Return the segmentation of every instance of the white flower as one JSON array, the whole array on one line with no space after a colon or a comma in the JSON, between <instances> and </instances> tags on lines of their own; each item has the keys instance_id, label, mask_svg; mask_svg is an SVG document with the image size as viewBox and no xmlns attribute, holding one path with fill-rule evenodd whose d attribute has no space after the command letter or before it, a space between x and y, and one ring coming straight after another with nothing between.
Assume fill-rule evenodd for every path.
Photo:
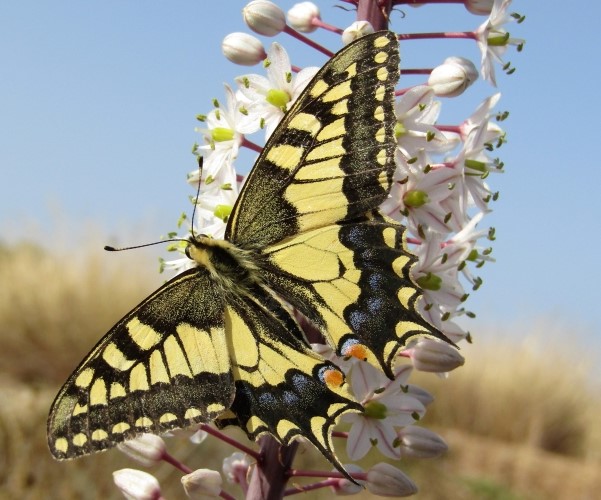
<instances>
[{"instance_id":1,"label":"white flower","mask_svg":"<svg viewBox=\"0 0 601 500\"><path fill-rule=\"evenodd\" d=\"M412 276L423 291L423 299L419 305L421 309L427 304L435 304L441 306L446 311L453 311L463 300L465 292L458 279L458 272L457 265L448 262L441 248L443 241L443 235L435 232L426 230L421 244L413 248L413 253L419 258L412 270Z\"/></svg>"},{"instance_id":2,"label":"white flower","mask_svg":"<svg viewBox=\"0 0 601 500\"><path fill-rule=\"evenodd\" d=\"M423 85L413 87L395 102L395 111L396 119L395 134L400 151L409 159L417 155L418 151L423 149L429 152L443 152L454 146L447 139L445 135L438 131L434 125L438 118L440 111L440 101L434 100L435 94L431 87Z\"/></svg>"},{"instance_id":3,"label":"white flower","mask_svg":"<svg viewBox=\"0 0 601 500\"><path fill-rule=\"evenodd\" d=\"M394 182L389 197L382 205L382 210L393 217L397 216L399 212L409 219L406 225L410 227L424 226L442 233L449 233L451 229L447 222L448 209L442 205L443 201L454 194L454 190L450 188L459 177L459 173L455 169L442 166L435 168L429 168L430 163L425 151L420 149L414 162L405 164L404 168L397 169L393 178ZM397 164L404 164L404 159L401 155L397 155Z\"/></svg>"},{"instance_id":4,"label":"white flower","mask_svg":"<svg viewBox=\"0 0 601 500\"><path fill-rule=\"evenodd\" d=\"M317 68L306 68L302 70L295 76L292 72L288 56L284 48L279 43L273 43L268 53L267 60L267 77L253 74L236 77L240 92L244 99L249 119L254 120L257 128L261 125L266 128L266 138L268 138L291 105L295 101L317 71Z\"/></svg>"},{"instance_id":5,"label":"white flower","mask_svg":"<svg viewBox=\"0 0 601 500\"><path fill-rule=\"evenodd\" d=\"M242 106L232 89L226 83L225 90L226 103L225 107L216 102L216 107L205 118L206 128L197 127L196 131L202 134L204 144L197 147L196 153L206 157L203 166L203 176L204 184L207 185L205 178L209 175L216 177L221 166L232 161L237 157L239 148L245 135L255 131L259 128L256 123L240 110Z\"/></svg>"},{"instance_id":6,"label":"white flower","mask_svg":"<svg viewBox=\"0 0 601 500\"><path fill-rule=\"evenodd\" d=\"M492 109L497 105L501 97L501 93L496 93L483 101L469 118L466 119L459 127L462 140L465 141L468 137L474 128L483 128L487 131L487 135L484 139L484 142L491 143L504 134L503 130L495 123L490 122Z\"/></svg>"},{"instance_id":7,"label":"white flower","mask_svg":"<svg viewBox=\"0 0 601 500\"><path fill-rule=\"evenodd\" d=\"M113 472L113 479L115 484L121 491L128 500L158 500L161 496L160 486L156 478L150 474L139 470L125 468Z\"/></svg>"},{"instance_id":8,"label":"white flower","mask_svg":"<svg viewBox=\"0 0 601 500\"><path fill-rule=\"evenodd\" d=\"M376 368L365 362L361 362L353 366L351 373L351 388L357 400L361 402L365 409L364 413L348 414L343 416L344 421L353 423L347 439L347 453L352 460L360 459L375 445L383 455L392 458L400 458L400 453L395 426L403 426L412 424L425 413L425 409L419 400L405 393L403 389L411 371L407 364L399 369L394 381L390 381Z\"/></svg>"},{"instance_id":9,"label":"white flower","mask_svg":"<svg viewBox=\"0 0 601 500\"><path fill-rule=\"evenodd\" d=\"M485 262L495 260L489 255L493 249L477 246L477 241L488 236L489 230L477 230L476 226L484 216L484 212L478 212L463 229L454 235L444 245L443 252L446 256L447 264L454 266L461 266L462 271L470 283L475 284L474 279L468 271L464 261L474 262L480 267Z\"/></svg>"},{"instance_id":10,"label":"white flower","mask_svg":"<svg viewBox=\"0 0 601 500\"><path fill-rule=\"evenodd\" d=\"M494 62L503 63L502 56L506 51L509 45L522 46L525 40L510 38L509 33L503 28L503 24L517 20L506 12L512 0L494 0L494 4L490 16L476 31L477 40L478 46L481 52L481 70L483 78L496 85Z\"/></svg>"},{"instance_id":11,"label":"white flower","mask_svg":"<svg viewBox=\"0 0 601 500\"><path fill-rule=\"evenodd\" d=\"M490 173L499 173L503 172L502 165L496 161L489 158L485 152L489 146L489 141L490 135L486 126L473 128L469 134L461 150L457 156L452 162L462 173L462 179L463 181L461 185L464 190L464 196L469 203L475 204L478 208L484 212L489 212L488 203L492 198L493 194L485 181Z\"/></svg>"}]
</instances>

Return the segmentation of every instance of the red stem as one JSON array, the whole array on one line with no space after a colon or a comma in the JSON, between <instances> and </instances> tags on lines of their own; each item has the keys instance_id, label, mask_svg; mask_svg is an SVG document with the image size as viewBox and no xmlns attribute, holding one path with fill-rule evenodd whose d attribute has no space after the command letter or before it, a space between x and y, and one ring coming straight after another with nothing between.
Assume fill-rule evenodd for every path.
<instances>
[{"instance_id":1,"label":"red stem","mask_svg":"<svg viewBox=\"0 0 601 500\"><path fill-rule=\"evenodd\" d=\"M433 32L429 33L397 34L397 36L400 41L407 40L430 39L470 39L477 40L477 35L473 32Z\"/></svg>"},{"instance_id":2,"label":"red stem","mask_svg":"<svg viewBox=\"0 0 601 500\"><path fill-rule=\"evenodd\" d=\"M334 54L334 53L298 32L286 25L284 29L284 32L293 37L312 47L325 55L330 59Z\"/></svg>"},{"instance_id":3,"label":"red stem","mask_svg":"<svg viewBox=\"0 0 601 500\"><path fill-rule=\"evenodd\" d=\"M210 434L228 444L240 450L250 456L256 460L260 459L260 454L254 450L245 446L234 439L228 436L214 428L206 424L201 424L200 429Z\"/></svg>"}]
</instances>

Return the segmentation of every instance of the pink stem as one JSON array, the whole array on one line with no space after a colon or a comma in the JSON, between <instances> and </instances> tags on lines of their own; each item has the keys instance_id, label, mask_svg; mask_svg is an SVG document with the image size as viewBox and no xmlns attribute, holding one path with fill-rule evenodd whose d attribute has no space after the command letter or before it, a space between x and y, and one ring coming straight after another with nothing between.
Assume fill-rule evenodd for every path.
<instances>
[{"instance_id":1,"label":"pink stem","mask_svg":"<svg viewBox=\"0 0 601 500\"><path fill-rule=\"evenodd\" d=\"M316 18L312 18L312 23L313 25L318 27L338 34L342 34L343 30L334 26L324 22L320 19Z\"/></svg>"},{"instance_id":2,"label":"pink stem","mask_svg":"<svg viewBox=\"0 0 601 500\"><path fill-rule=\"evenodd\" d=\"M407 40L432 39L470 39L477 40L477 35L473 32L433 32L429 33L398 34L397 37L400 41Z\"/></svg>"},{"instance_id":3,"label":"pink stem","mask_svg":"<svg viewBox=\"0 0 601 500\"><path fill-rule=\"evenodd\" d=\"M188 474L192 472L192 469L191 469L171 455L169 453L165 452L161 458L164 461L172 465L181 471L185 473L183 474Z\"/></svg>"},{"instance_id":4,"label":"pink stem","mask_svg":"<svg viewBox=\"0 0 601 500\"><path fill-rule=\"evenodd\" d=\"M260 454L253 450L240 443L234 439L206 424L201 424L200 429L210 434L228 444L240 450L250 456L256 460L259 460Z\"/></svg>"},{"instance_id":5,"label":"pink stem","mask_svg":"<svg viewBox=\"0 0 601 500\"><path fill-rule=\"evenodd\" d=\"M329 479L304 486L298 485L288 489L284 491L284 496L290 496L296 494L303 493L314 490L331 486L337 486L341 479L331 478Z\"/></svg>"},{"instance_id":6,"label":"pink stem","mask_svg":"<svg viewBox=\"0 0 601 500\"><path fill-rule=\"evenodd\" d=\"M291 36L308 45L317 50L325 55L330 59L334 54L334 53L317 43L298 32L286 25L284 29L284 32Z\"/></svg>"},{"instance_id":7,"label":"pink stem","mask_svg":"<svg viewBox=\"0 0 601 500\"><path fill-rule=\"evenodd\" d=\"M246 147L258 153L261 153L263 149L262 147L244 137L243 137L242 141L240 145L243 147Z\"/></svg>"}]
</instances>

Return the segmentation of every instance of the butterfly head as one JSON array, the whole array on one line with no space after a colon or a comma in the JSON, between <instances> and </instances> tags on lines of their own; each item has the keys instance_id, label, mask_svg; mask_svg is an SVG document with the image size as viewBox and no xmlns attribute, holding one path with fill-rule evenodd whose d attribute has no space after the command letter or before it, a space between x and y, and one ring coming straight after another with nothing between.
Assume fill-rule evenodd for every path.
<instances>
[{"instance_id":1,"label":"butterfly head","mask_svg":"<svg viewBox=\"0 0 601 500\"><path fill-rule=\"evenodd\" d=\"M227 241L213 238L203 234L199 235L195 235L189 239L185 252L186 256L195 262L197 266L206 268L213 276L216 280L231 280L237 283L257 280L256 271L258 268L251 253L238 247Z\"/></svg>"}]
</instances>

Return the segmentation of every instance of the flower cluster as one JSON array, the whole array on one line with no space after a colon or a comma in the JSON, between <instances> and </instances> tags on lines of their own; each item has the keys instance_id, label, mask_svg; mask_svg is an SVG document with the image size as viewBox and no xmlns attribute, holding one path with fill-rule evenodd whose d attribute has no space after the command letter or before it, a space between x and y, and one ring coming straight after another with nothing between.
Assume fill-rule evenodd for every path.
<instances>
[{"instance_id":1,"label":"flower cluster","mask_svg":"<svg viewBox=\"0 0 601 500\"><path fill-rule=\"evenodd\" d=\"M504 26L511 21L521 22L523 17L508 12L511 0L464 0L464 5L471 13L488 17L477 29L462 36L476 42L481 52L480 72L470 60L456 56L448 57L438 66L425 71L401 68L401 75L428 74L427 82L397 91L396 110L397 167L390 196L380 210L408 227L410 248L420 258L413 270L413 279L425 292L420 304L422 316L456 343L470 336L454 319L462 315L472 315L463 306L470 290L476 290L483 280L475 273L490 258L494 229L479 226L498 194L489 184L489 175L503 172L503 163L493 154L505 141L505 133L496 122L507 116L493 111L501 95L493 94L462 122L454 125L440 125L441 99L461 96L477 80L479 71L483 78L496 86L495 64L499 62L508 74L514 70L501 59L510 44L521 48L524 42L510 37ZM256 133L264 135L265 141L318 69L293 67L283 46L276 42L265 48L259 39L246 33L233 33L225 37L222 46L224 55L234 63L250 66L262 63L262 74L245 74L235 79L235 89L225 84L225 99L213 101L213 110L197 118L204 124L197 130L201 138L193 152L203 159L202 168L190 173L187 180L197 188L194 226L186 230L223 238L227 220L244 179L234 167L241 147L258 152L262 149L248 137ZM454 348L434 340L420 340L402 353L392 381L366 362L337 358L328 346L314 344L315 352L335 362L345 373L356 398L366 409L363 413L344 416L350 431L334 433L337 437L346 438L347 454L354 461L362 459L374 447L388 459L436 457L446 450L445 442L433 432L416 425L433 399L426 391L408 382L413 369L441 374L460 366L464 361ZM296 4L286 15L276 4L266 0L252 0L243 10L244 20L253 32L269 37L285 33L331 57L332 53L302 34L321 29L340 34L344 44L373 31L373 19L360 19L343 30L323 22L318 7L310 1ZM349 472L375 494L409 495L417 490L411 480L395 467L382 462L364 473L358 466L347 465ZM191 498L200 493L229 497L222 489L221 475L203 468L193 472L180 467L186 474L181 482ZM223 475L246 491L254 451L227 441L248 453L227 458ZM310 474L292 470L293 475L329 478L304 489L330 486L338 494L352 494L362 490L336 472ZM140 472L127 470L115 477L120 488L129 473L136 489L144 482ZM159 498L160 492L153 478L148 480L148 495L134 498ZM147 454L164 459L166 451L151 440ZM189 260L181 258L165 264L178 272L188 265ZM432 34L432 38L458 38L458 33ZM359 8L363 0L343 0ZM398 35L401 41L416 35ZM219 438L229 439L212 429Z\"/></svg>"}]
</instances>

